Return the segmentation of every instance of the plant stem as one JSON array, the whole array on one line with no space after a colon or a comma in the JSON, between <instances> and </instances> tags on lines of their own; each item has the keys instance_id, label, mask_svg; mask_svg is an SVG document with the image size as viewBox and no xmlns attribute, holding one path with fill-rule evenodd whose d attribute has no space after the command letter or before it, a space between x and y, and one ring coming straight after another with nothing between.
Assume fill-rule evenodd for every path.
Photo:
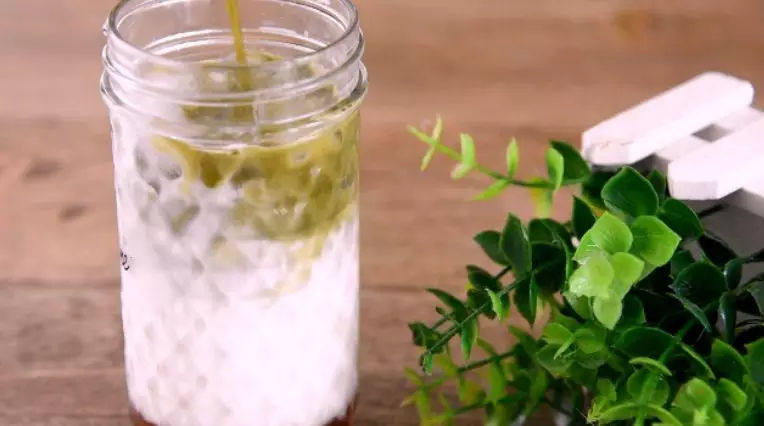
<instances>
[{"instance_id":1,"label":"plant stem","mask_svg":"<svg viewBox=\"0 0 764 426\"><path fill-rule=\"evenodd\" d=\"M489 357L476 361L461 367L458 369L459 373L463 373L489 364L493 362L502 360L512 355L511 351L506 352Z\"/></svg>"},{"instance_id":2,"label":"plant stem","mask_svg":"<svg viewBox=\"0 0 764 426\"><path fill-rule=\"evenodd\" d=\"M533 188L551 188L552 186L547 182L537 182L518 180L511 178L507 175L498 172L476 162L473 169L496 180L502 180L507 182L512 185ZM415 129L411 129L412 133L420 139L435 149L449 157L456 162L462 162L462 155L457 151L449 147L442 144L423 133L418 131L414 132Z\"/></svg>"}]
</instances>

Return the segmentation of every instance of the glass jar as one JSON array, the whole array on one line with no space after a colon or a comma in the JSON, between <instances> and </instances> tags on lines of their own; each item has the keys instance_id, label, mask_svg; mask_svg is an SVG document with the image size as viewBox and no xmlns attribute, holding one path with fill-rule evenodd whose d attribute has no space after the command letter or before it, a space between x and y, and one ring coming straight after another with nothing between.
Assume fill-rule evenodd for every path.
<instances>
[{"instance_id":1,"label":"glass jar","mask_svg":"<svg viewBox=\"0 0 764 426\"><path fill-rule=\"evenodd\" d=\"M355 8L349 0L239 0L240 14L247 54L246 63L236 62L229 16L224 0L124 0L112 11L105 28L107 36L101 90L110 112L121 262L121 294L127 384L134 424L179 426L290 425L349 424L357 383L356 360L358 333L358 171L359 107L366 90L366 72L361 61L363 42Z\"/></svg>"}]
</instances>

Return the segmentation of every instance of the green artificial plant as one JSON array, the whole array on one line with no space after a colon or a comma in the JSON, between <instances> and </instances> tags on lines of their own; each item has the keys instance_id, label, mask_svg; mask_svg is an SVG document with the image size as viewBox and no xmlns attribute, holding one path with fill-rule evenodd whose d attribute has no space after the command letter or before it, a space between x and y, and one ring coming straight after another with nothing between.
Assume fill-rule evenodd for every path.
<instances>
[{"instance_id":1,"label":"green artificial plant","mask_svg":"<svg viewBox=\"0 0 764 426\"><path fill-rule=\"evenodd\" d=\"M592 171L573 146L553 140L545 154L547 176L525 180L517 179L518 145L513 139L506 148L506 170L495 171L477 162L474 138L462 133L459 151L442 144L442 122L439 118L430 134L410 126L409 132L429 146L421 165L424 170L437 152L457 161L451 177L458 179L472 172L486 175L492 182L474 198L483 200L496 196L511 185L529 188L541 216L524 223L510 212L502 229L481 231L473 238L492 264L490 268L466 265L467 295L458 296L436 288L427 289L437 300L435 323L409 323L415 345L421 348L420 372L408 368L406 374L416 388L406 402L416 405L422 425L458 424L463 415L480 411L487 425L508 425L532 417L542 406L564 415L566 424L664 425L764 425L764 275L751 273L764 259L764 250L741 256L704 227L698 215L682 202L669 196L665 177L655 169L644 174L628 166L615 171ZM562 222L547 218L553 195L562 186L577 186L570 220ZM533 327L543 308L547 319L539 338L506 323L512 306ZM481 337L480 326L489 322L502 323L512 344L504 348ZM462 359L454 353L459 345Z\"/></svg>"}]
</instances>

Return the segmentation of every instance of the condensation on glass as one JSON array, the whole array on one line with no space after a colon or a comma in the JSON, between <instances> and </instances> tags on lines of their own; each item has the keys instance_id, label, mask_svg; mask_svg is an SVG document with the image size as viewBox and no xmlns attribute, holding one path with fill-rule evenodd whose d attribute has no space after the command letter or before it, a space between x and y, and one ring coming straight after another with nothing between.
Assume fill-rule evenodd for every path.
<instances>
[{"instance_id":1,"label":"condensation on glass","mask_svg":"<svg viewBox=\"0 0 764 426\"><path fill-rule=\"evenodd\" d=\"M355 8L348 0L239 0L247 52L247 65L235 62L231 31L224 0L123 0L107 19L101 90L110 112L120 248L121 293L127 387L136 425L309 425L348 424L357 385L356 360L358 333L358 172L359 106L366 90L366 73L361 61L363 43Z\"/></svg>"}]
</instances>

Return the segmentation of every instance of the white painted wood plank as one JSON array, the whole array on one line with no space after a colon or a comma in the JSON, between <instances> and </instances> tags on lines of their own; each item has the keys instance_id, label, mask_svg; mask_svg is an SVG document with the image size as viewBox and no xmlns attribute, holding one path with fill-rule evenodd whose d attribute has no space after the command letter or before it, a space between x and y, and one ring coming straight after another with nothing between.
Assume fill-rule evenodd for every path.
<instances>
[{"instance_id":1,"label":"white painted wood plank","mask_svg":"<svg viewBox=\"0 0 764 426\"><path fill-rule=\"evenodd\" d=\"M682 138L675 142L656 152L653 158L652 166L666 174L669 163L686 155L713 142L694 135L690 135ZM764 112L751 107L746 107L716 121L713 125L721 130L725 130L729 133L746 126L764 117Z\"/></svg>"},{"instance_id":2,"label":"white painted wood plank","mask_svg":"<svg viewBox=\"0 0 764 426\"><path fill-rule=\"evenodd\" d=\"M675 198L699 200L708 199L719 199L758 180L759 177L764 178L764 118L759 120L699 149L693 151L670 163L668 169L669 189Z\"/></svg>"},{"instance_id":3,"label":"white painted wood plank","mask_svg":"<svg viewBox=\"0 0 764 426\"><path fill-rule=\"evenodd\" d=\"M585 131L582 136L582 150L585 157L594 164L607 166L629 164L641 160L672 143L705 127L709 124L749 105L753 98L753 88L749 82L717 72L706 72L657 96L639 104Z\"/></svg>"}]
</instances>

